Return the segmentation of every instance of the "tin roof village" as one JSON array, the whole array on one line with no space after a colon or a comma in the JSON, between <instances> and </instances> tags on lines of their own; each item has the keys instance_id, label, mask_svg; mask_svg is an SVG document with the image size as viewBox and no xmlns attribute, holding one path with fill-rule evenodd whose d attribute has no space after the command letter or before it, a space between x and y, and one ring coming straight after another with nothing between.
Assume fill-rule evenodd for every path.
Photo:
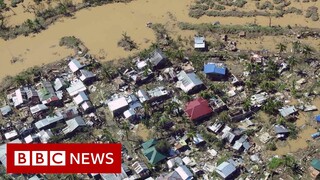
<instances>
[{"instance_id":1,"label":"tin roof village","mask_svg":"<svg viewBox=\"0 0 320 180\"><path fill-rule=\"evenodd\" d=\"M76 174L72 178L109 180L126 179L170 180L213 179L266 179L274 177L289 179L296 177L316 178L320 171L320 161L319 150L313 147L320 134L317 129L320 121L319 104L314 103L319 93L319 63L316 59L305 57L309 68L297 71L281 52L272 54L267 51L252 52L239 52L236 48L236 44L224 37L226 45L220 54L208 47L209 42L202 36L196 36L193 41L195 47L189 52L180 52L179 48L165 47L153 47L120 63L112 62L100 63L98 59L86 52L81 52L58 63L32 70L32 78L25 80L18 85L13 84L3 91L5 100L1 109L2 118L0 156L1 168L6 168L6 143L48 143L65 142L122 143L122 174ZM28 175L8 174L7 178L22 178L31 180L50 179L47 174L32 174ZM300 142L306 143L307 137L307 145L302 152L297 149L291 152L283 150L293 142L299 147ZM304 130L311 127L306 136L301 137ZM235 53L231 55L223 52Z\"/></svg>"}]
</instances>

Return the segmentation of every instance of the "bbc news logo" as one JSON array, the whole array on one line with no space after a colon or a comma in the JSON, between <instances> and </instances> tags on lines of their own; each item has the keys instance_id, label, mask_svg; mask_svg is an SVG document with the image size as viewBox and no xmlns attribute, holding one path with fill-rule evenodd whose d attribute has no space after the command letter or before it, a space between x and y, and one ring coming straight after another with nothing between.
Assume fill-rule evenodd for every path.
<instances>
[{"instance_id":1,"label":"bbc news logo","mask_svg":"<svg viewBox=\"0 0 320 180\"><path fill-rule=\"evenodd\" d=\"M7 173L82 173L121 173L121 144L7 144Z\"/></svg>"}]
</instances>

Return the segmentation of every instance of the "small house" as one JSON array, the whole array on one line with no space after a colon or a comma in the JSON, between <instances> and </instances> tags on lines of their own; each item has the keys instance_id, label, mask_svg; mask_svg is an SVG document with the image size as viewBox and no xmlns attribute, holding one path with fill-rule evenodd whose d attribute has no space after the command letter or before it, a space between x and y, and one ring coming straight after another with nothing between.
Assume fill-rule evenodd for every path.
<instances>
[{"instance_id":1,"label":"small house","mask_svg":"<svg viewBox=\"0 0 320 180\"><path fill-rule=\"evenodd\" d=\"M26 87L22 87L18 89L17 89L12 93L8 95L8 98L10 102L12 102L14 107L19 108L20 108L28 102L27 93L28 88Z\"/></svg>"},{"instance_id":2,"label":"small house","mask_svg":"<svg viewBox=\"0 0 320 180\"><path fill-rule=\"evenodd\" d=\"M197 146L203 145L205 142L205 141L201 134L197 133L192 139L192 142Z\"/></svg>"},{"instance_id":3,"label":"small house","mask_svg":"<svg viewBox=\"0 0 320 180\"><path fill-rule=\"evenodd\" d=\"M139 99L140 102L143 103L146 101L148 101L150 98L148 94L145 90L138 90L137 95Z\"/></svg>"},{"instance_id":4,"label":"small house","mask_svg":"<svg viewBox=\"0 0 320 180\"><path fill-rule=\"evenodd\" d=\"M144 156L146 157L150 164L154 165L162 161L168 157L159 152L156 148L157 140L153 139L150 140L145 142L141 145L143 149L142 150Z\"/></svg>"},{"instance_id":5,"label":"small house","mask_svg":"<svg viewBox=\"0 0 320 180\"><path fill-rule=\"evenodd\" d=\"M246 32L244 31L240 31L239 33L239 37L242 38L242 37L246 37Z\"/></svg>"},{"instance_id":6,"label":"small house","mask_svg":"<svg viewBox=\"0 0 320 180\"><path fill-rule=\"evenodd\" d=\"M80 72L81 76L79 78L83 83L88 84L89 84L93 82L96 76L91 72L87 70L81 69Z\"/></svg>"},{"instance_id":7,"label":"small house","mask_svg":"<svg viewBox=\"0 0 320 180\"><path fill-rule=\"evenodd\" d=\"M74 96L81 92L85 92L87 89L85 85L84 86L83 82L78 79L77 79L73 81L72 81L70 86L71 87L67 88L67 91L72 98Z\"/></svg>"},{"instance_id":8,"label":"small house","mask_svg":"<svg viewBox=\"0 0 320 180\"><path fill-rule=\"evenodd\" d=\"M60 100L58 99L51 83L47 81L43 81L37 85L37 92L39 96L40 101L44 104L50 104L54 102L52 101L58 100L56 101Z\"/></svg>"},{"instance_id":9,"label":"small house","mask_svg":"<svg viewBox=\"0 0 320 180\"><path fill-rule=\"evenodd\" d=\"M37 135L41 143L48 143L50 139L54 136L50 129L46 130L42 130L40 131L35 135Z\"/></svg>"},{"instance_id":10,"label":"small house","mask_svg":"<svg viewBox=\"0 0 320 180\"><path fill-rule=\"evenodd\" d=\"M160 86L148 91L147 92L150 98L149 100L153 102L155 101L159 101L167 99L169 95L169 91L168 91L162 86Z\"/></svg>"},{"instance_id":11,"label":"small house","mask_svg":"<svg viewBox=\"0 0 320 180\"><path fill-rule=\"evenodd\" d=\"M275 133L278 139L283 139L287 137L289 133L289 130L285 127L282 125L275 125L274 128Z\"/></svg>"},{"instance_id":12,"label":"small house","mask_svg":"<svg viewBox=\"0 0 320 180\"><path fill-rule=\"evenodd\" d=\"M82 127L86 126L86 124L82 117L80 116L78 116L74 118L66 121L67 127L66 127L61 131L66 135L70 133L73 133L78 129Z\"/></svg>"},{"instance_id":13,"label":"small house","mask_svg":"<svg viewBox=\"0 0 320 180\"><path fill-rule=\"evenodd\" d=\"M76 59L72 59L68 64L68 65L70 69L73 73L78 71L79 70L85 66L81 65L81 63Z\"/></svg>"},{"instance_id":14,"label":"small house","mask_svg":"<svg viewBox=\"0 0 320 180\"><path fill-rule=\"evenodd\" d=\"M8 105L6 106L5 106L1 108L0 109L2 116L4 116L4 117L9 115L12 111L11 107Z\"/></svg>"},{"instance_id":15,"label":"small house","mask_svg":"<svg viewBox=\"0 0 320 180\"><path fill-rule=\"evenodd\" d=\"M89 99L86 94L85 92L79 92L79 94L73 98L74 102L78 105L80 105L84 102L89 100Z\"/></svg>"},{"instance_id":16,"label":"small house","mask_svg":"<svg viewBox=\"0 0 320 180\"><path fill-rule=\"evenodd\" d=\"M155 50L151 53L149 58L147 59L151 64L154 69L157 69L164 68L168 62L168 58L167 57L160 49L157 49Z\"/></svg>"},{"instance_id":17,"label":"small house","mask_svg":"<svg viewBox=\"0 0 320 180\"><path fill-rule=\"evenodd\" d=\"M217 122L215 123L214 124L207 127L208 130L216 134L220 133L223 128L224 128L224 124L222 123Z\"/></svg>"},{"instance_id":18,"label":"small house","mask_svg":"<svg viewBox=\"0 0 320 180\"><path fill-rule=\"evenodd\" d=\"M182 89L185 93L189 93L190 94L198 92L205 87L203 83L199 78L194 72L188 73L184 72L186 71L181 71L177 76L178 80L177 85L178 88Z\"/></svg>"},{"instance_id":19,"label":"small house","mask_svg":"<svg viewBox=\"0 0 320 180\"><path fill-rule=\"evenodd\" d=\"M31 112L33 116L37 116L37 115L46 111L49 109L46 105L42 104L40 104L30 107L30 112Z\"/></svg>"},{"instance_id":20,"label":"small house","mask_svg":"<svg viewBox=\"0 0 320 180\"><path fill-rule=\"evenodd\" d=\"M80 107L80 110L85 113L89 113L93 111L94 109L94 107L90 101L86 101L82 103Z\"/></svg>"},{"instance_id":21,"label":"small house","mask_svg":"<svg viewBox=\"0 0 320 180\"><path fill-rule=\"evenodd\" d=\"M232 177L232 176L237 170L238 169L234 166L235 165L231 163L227 161L228 162L224 162L217 166L215 171L224 179L226 179Z\"/></svg>"},{"instance_id":22,"label":"small house","mask_svg":"<svg viewBox=\"0 0 320 180\"><path fill-rule=\"evenodd\" d=\"M6 140L13 140L18 137L18 134L17 130L14 129L8 132L4 133L4 136Z\"/></svg>"},{"instance_id":23,"label":"small house","mask_svg":"<svg viewBox=\"0 0 320 180\"><path fill-rule=\"evenodd\" d=\"M205 38L202 36L195 36L194 39L194 48L197 49L202 50L206 48Z\"/></svg>"},{"instance_id":24,"label":"small house","mask_svg":"<svg viewBox=\"0 0 320 180\"><path fill-rule=\"evenodd\" d=\"M145 163L144 163L140 161L137 161L132 164L132 168L134 169L135 173L139 175L141 178L145 178L149 176L150 172L148 168Z\"/></svg>"},{"instance_id":25,"label":"small house","mask_svg":"<svg viewBox=\"0 0 320 180\"><path fill-rule=\"evenodd\" d=\"M183 165L180 166L175 169L175 172L177 172L181 178L183 180L191 180L193 179L193 175L187 166Z\"/></svg>"},{"instance_id":26,"label":"small house","mask_svg":"<svg viewBox=\"0 0 320 180\"><path fill-rule=\"evenodd\" d=\"M226 78L227 72L227 68L223 65L220 63L221 64L215 63L208 63L204 65L204 73L205 73L207 78L214 80L221 80L225 78Z\"/></svg>"},{"instance_id":27,"label":"small house","mask_svg":"<svg viewBox=\"0 0 320 180\"><path fill-rule=\"evenodd\" d=\"M56 124L64 119L63 115L60 113L58 113L52 116L48 116L45 118L36 122L35 125L35 126L38 130L47 129L48 129L55 126Z\"/></svg>"},{"instance_id":28,"label":"small house","mask_svg":"<svg viewBox=\"0 0 320 180\"><path fill-rule=\"evenodd\" d=\"M194 100L187 103L185 110L186 113L189 118L193 121L201 120L202 119L210 116L212 113L213 112L210 106L209 105L208 101L202 98L198 98Z\"/></svg>"},{"instance_id":29,"label":"small house","mask_svg":"<svg viewBox=\"0 0 320 180\"><path fill-rule=\"evenodd\" d=\"M281 108L280 107L279 111L282 117L285 117L283 118L288 119L295 118L295 115L297 115L298 111L295 107L296 106L285 106Z\"/></svg>"},{"instance_id":30,"label":"small house","mask_svg":"<svg viewBox=\"0 0 320 180\"><path fill-rule=\"evenodd\" d=\"M54 82L54 89L57 91L64 89L65 89L67 85L65 81L63 80L65 79L60 78L56 78Z\"/></svg>"},{"instance_id":31,"label":"small house","mask_svg":"<svg viewBox=\"0 0 320 180\"><path fill-rule=\"evenodd\" d=\"M110 111L113 113L113 116L117 116L121 114L128 109L129 105L125 97L122 97L115 99L107 103L108 106Z\"/></svg>"},{"instance_id":32,"label":"small house","mask_svg":"<svg viewBox=\"0 0 320 180\"><path fill-rule=\"evenodd\" d=\"M235 150L239 152L243 150L246 151L248 151L250 149L251 145L249 141L248 142L248 137L247 135L243 135L240 139L236 140L233 146L231 147Z\"/></svg>"},{"instance_id":33,"label":"small house","mask_svg":"<svg viewBox=\"0 0 320 180\"><path fill-rule=\"evenodd\" d=\"M252 95L250 99L251 101L251 105L259 107L261 107L266 100L267 100L268 96L269 95L265 92L263 92L256 94Z\"/></svg>"},{"instance_id":34,"label":"small house","mask_svg":"<svg viewBox=\"0 0 320 180\"><path fill-rule=\"evenodd\" d=\"M29 106L30 105L35 105L40 103L39 95L38 94L36 90L32 87L30 87L26 92Z\"/></svg>"}]
</instances>

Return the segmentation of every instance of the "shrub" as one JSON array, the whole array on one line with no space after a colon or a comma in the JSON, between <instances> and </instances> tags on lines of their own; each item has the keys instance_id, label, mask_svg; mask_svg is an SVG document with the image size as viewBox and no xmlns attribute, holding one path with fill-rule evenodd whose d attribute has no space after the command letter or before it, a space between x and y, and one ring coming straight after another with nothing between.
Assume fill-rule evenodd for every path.
<instances>
[{"instance_id":1,"label":"shrub","mask_svg":"<svg viewBox=\"0 0 320 180\"><path fill-rule=\"evenodd\" d=\"M269 163L268 165L269 169L274 170L272 169L277 169L279 167L284 163L282 159L274 157L273 159L272 157L272 159Z\"/></svg>"},{"instance_id":2,"label":"shrub","mask_svg":"<svg viewBox=\"0 0 320 180\"><path fill-rule=\"evenodd\" d=\"M273 142L271 142L267 144L266 149L271 151L275 151L277 148L276 144Z\"/></svg>"},{"instance_id":3,"label":"shrub","mask_svg":"<svg viewBox=\"0 0 320 180\"><path fill-rule=\"evenodd\" d=\"M205 11L201 9L194 9L196 10L191 10L189 11L189 15L190 17L199 18L205 14Z\"/></svg>"},{"instance_id":4,"label":"shrub","mask_svg":"<svg viewBox=\"0 0 320 180\"><path fill-rule=\"evenodd\" d=\"M65 46L69 48L73 48L78 47L78 45L82 42L79 39L73 36L64 36L66 37L62 37L60 40L59 45L61 46Z\"/></svg>"},{"instance_id":5,"label":"shrub","mask_svg":"<svg viewBox=\"0 0 320 180\"><path fill-rule=\"evenodd\" d=\"M18 4L22 2L24 1L22 0L11 0L11 6L13 7L17 7L17 3Z\"/></svg>"}]
</instances>

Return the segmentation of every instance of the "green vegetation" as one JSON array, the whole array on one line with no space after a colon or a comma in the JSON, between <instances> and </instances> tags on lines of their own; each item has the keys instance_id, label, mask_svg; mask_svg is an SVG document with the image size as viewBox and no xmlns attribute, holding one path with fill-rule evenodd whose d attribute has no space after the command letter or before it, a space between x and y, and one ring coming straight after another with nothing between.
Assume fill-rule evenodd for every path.
<instances>
[{"instance_id":1,"label":"green vegetation","mask_svg":"<svg viewBox=\"0 0 320 180\"><path fill-rule=\"evenodd\" d=\"M157 151L158 151L163 154L166 155L168 154L171 147L169 143L167 143L169 142L165 140L161 140L157 142L156 147Z\"/></svg>"},{"instance_id":2,"label":"green vegetation","mask_svg":"<svg viewBox=\"0 0 320 180\"><path fill-rule=\"evenodd\" d=\"M275 143L274 142L270 142L266 145L266 149L272 151L278 150L277 149L277 147Z\"/></svg>"},{"instance_id":3,"label":"green vegetation","mask_svg":"<svg viewBox=\"0 0 320 180\"><path fill-rule=\"evenodd\" d=\"M22 0L11 0L11 6L13 7L17 7L17 3L18 4L22 2L24 1Z\"/></svg>"},{"instance_id":4,"label":"green vegetation","mask_svg":"<svg viewBox=\"0 0 320 180\"><path fill-rule=\"evenodd\" d=\"M278 110L278 109L282 107L282 102L280 101L278 101L273 98L268 98L265 104L263 105L262 110L268 114L275 115L279 113Z\"/></svg>"},{"instance_id":5,"label":"green vegetation","mask_svg":"<svg viewBox=\"0 0 320 180\"><path fill-rule=\"evenodd\" d=\"M61 46L65 46L69 48L74 48L78 47L81 43L81 41L77 38L74 36L64 36L66 37L62 37L60 40L59 45Z\"/></svg>"},{"instance_id":6,"label":"green vegetation","mask_svg":"<svg viewBox=\"0 0 320 180\"><path fill-rule=\"evenodd\" d=\"M5 4L4 0L0 0L0 10L5 9L6 8L6 4Z\"/></svg>"},{"instance_id":7,"label":"green vegetation","mask_svg":"<svg viewBox=\"0 0 320 180\"><path fill-rule=\"evenodd\" d=\"M261 26L252 24L250 25L215 25L207 23L197 24L193 24L184 22L180 22L178 25L181 30L193 30L198 31L199 34L203 34L206 32L216 33L229 34L238 34L243 31L244 31L251 34L268 35L272 35L276 36L279 35L283 35L287 33L289 33L289 29L288 29L284 27L278 27L280 26L275 27Z\"/></svg>"},{"instance_id":8,"label":"green vegetation","mask_svg":"<svg viewBox=\"0 0 320 180\"><path fill-rule=\"evenodd\" d=\"M272 158L268 165L268 168L272 170L276 169L285 163L284 162L281 158L273 157L275 158Z\"/></svg>"},{"instance_id":9,"label":"green vegetation","mask_svg":"<svg viewBox=\"0 0 320 180\"><path fill-rule=\"evenodd\" d=\"M124 34L123 32L122 37L118 42L118 46L121 47L125 48L123 49L127 51L132 51L133 49L137 49L138 47L136 43L132 40L130 36L128 36L125 32Z\"/></svg>"},{"instance_id":10,"label":"green vegetation","mask_svg":"<svg viewBox=\"0 0 320 180\"><path fill-rule=\"evenodd\" d=\"M307 18L311 18L311 20L316 21L320 20L319 19L318 11L318 7L312 6L310 7L306 10L306 12L305 17Z\"/></svg>"}]
</instances>

